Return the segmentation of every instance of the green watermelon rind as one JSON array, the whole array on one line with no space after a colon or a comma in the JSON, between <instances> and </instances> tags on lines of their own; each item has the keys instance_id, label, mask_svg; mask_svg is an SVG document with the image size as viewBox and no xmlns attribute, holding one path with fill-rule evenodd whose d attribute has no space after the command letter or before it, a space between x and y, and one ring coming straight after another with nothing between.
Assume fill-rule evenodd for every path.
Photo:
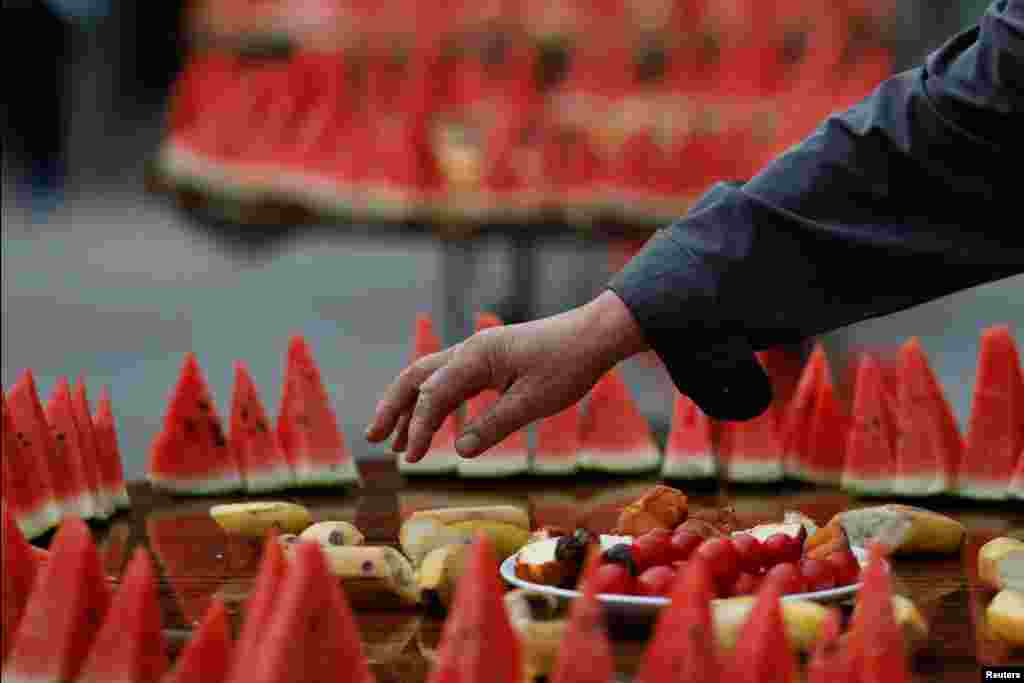
<instances>
[{"instance_id":1,"label":"green watermelon rind","mask_svg":"<svg viewBox=\"0 0 1024 683\"><path fill-rule=\"evenodd\" d=\"M37 507L35 511L20 514L16 519L16 523L22 534L29 540L34 540L44 535L50 531L58 527L63 516L60 506L53 502L47 502Z\"/></svg>"},{"instance_id":2,"label":"green watermelon rind","mask_svg":"<svg viewBox=\"0 0 1024 683\"><path fill-rule=\"evenodd\" d=\"M575 474L579 471L578 454L555 454L547 455L539 452L535 453L530 463L529 473L541 476L567 476Z\"/></svg>"},{"instance_id":3,"label":"green watermelon rind","mask_svg":"<svg viewBox=\"0 0 1024 683\"><path fill-rule=\"evenodd\" d=\"M457 472L459 477L466 478L501 478L518 476L529 472L529 462L528 451L524 450L520 452L503 452L489 453L473 458L460 459Z\"/></svg>"},{"instance_id":4,"label":"green watermelon rind","mask_svg":"<svg viewBox=\"0 0 1024 683\"><path fill-rule=\"evenodd\" d=\"M950 489L947 477L943 474L937 477L913 477L901 474L892 478L891 494L903 497L928 497L942 495Z\"/></svg>"},{"instance_id":5,"label":"green watermelon rind","mask_svg":"<svg viewBox=\"0 0 1024 683\"><path fill-rule=\"evenodd\" d=\"M295 478L289 487L293 489L358 486L363 482L356 464L352 459L345 460L328 466L318 466L311 470L308 466L300 465L294 471Z\"/></svg>"},{"instance_id":6,"label":"green watermelon rind","mask_svg":"<svg viewBox=\"0 0 1024 683\"><path fill-rule=\"evenodd\" d=\"M422 460L416 463L410 463L405 459L404 454L396 454L397 469L401 475L447 475L456 473L461 456L453 449L431 449Z\"/></svg>"},{"instance_id":7,"label":"green watermelon rind","mask_svg":"<svg viewBox=\"0 0 1024 683\"><path fill-rule=\"evenodd\" d=\"M146 476L151 485L156 489L176 495L185 496L208 496L240 492L244 491L244 484L240 476L233 475L217 479L183 479L179 480L156 476L151 473Z\"/></svg>"},{"instance_id":8,"label":"green watermelon rind","mask_svg":"<svg viewBox=\"0 0 1024 683\"><path fill-rule=\"evenodd\" d=\"M782 482L786 475L781 456L776 458L744 458L740 460L735 460L725 463L723 467L725 479L731 482L756 484Z\"/></svg>"},{"instance_id":9,"label":"green watermelon rind","mask_svg":"<svg viewBox=\"0 0 1024 683\"><path fill-rule=\"evenodd\" d=\"M892 487L888 479L870 479L859 477L855 477L845 474L841 477L840 484L840 488L845 491L849 492L862 496L886 496L893 495Z\"/></svg>"},{"instance_id":10,"label":"green watermelon rind","mask_svg":"<svg viewBox=\"0 0 1024 683\"><path fill-rule=\"evenodd\" d=\"M713 450L708 449L703 452L688 452L666 451L661 470L661 475L666 478L680 480L703 480L717 478L719 468Z\"/></svg>"},{"instance_id":11,"label":"green watermelon rind","mask_svg":"<svg viewBox=\"0 0 1024 683\"><path fill-rule=\"evenodd\" d=\"M659 470L662 466L662 459L660 450L652 444L646 447L638 447L625 452L619 451L609 451L602 449L585 448L581 450L579 461L581 470L618 474L646 473Z\"/></svg>"},{"instance_id":12,"label":"green watermelon rind","mask_svg":"<svg viewBox=\"0 0 1024 683\"><path fill-rule=\"evenodd\" d=\"M974 481L961 477L956 490L957 495L961 497L976 500L1006 500L1008 495L1006 483Z\"/></svg>"},{"instance_id":13,"label":"green watermelon rind","mask_svg":"<svg viewBox=\"0 0 1024 683\"><path fill-rule=\"evenodd\" d=\"M247 474L244 478L244 491L252 494L267 493L286 490L292 487L295 481L295 477L290 465L283 463L269 472L262 472L256 475Z\"/></svg>"}]
</instances>

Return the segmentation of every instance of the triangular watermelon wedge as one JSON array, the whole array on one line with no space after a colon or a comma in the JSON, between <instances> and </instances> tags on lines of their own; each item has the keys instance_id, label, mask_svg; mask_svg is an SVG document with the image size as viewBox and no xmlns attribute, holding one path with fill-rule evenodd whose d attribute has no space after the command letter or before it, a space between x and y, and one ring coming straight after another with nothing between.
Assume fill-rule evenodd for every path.
<instances>
[{"instance_id":1,"label":"triangular watermelon wedge","mask_svg":"<svg viewBox=\"0 0 1024 683\"><path fill-rule=\"evenodd\" d=\"M712 421L689 397L677 392L675 398L670 432L667 441L664 461L662 467L662 476L672 479L704 479L713 478L717 475L718 469L714 447L714 430Z\"/></svg>"},{"instance_id":2,"label":"triangular watermelon wedge","mask_svg":"<svg viewBox=\"0 0 1024 683\"><path fill-rule=\"evenodd\" d=\"M583 469L596 470L615 473L635 473L652 471L660 467L660 453L647 421L643 416L618 370L613 368L604 375L591 390L582 432L580 465Z\"/></svg>"},{"instance_id":3,"label":"triangular watermelon wedge","mask_svg":"<svg viewBox=\"0 0 1024 683\"><path fill-rule=\"evenodd\" d=\"M893 467L896 462L896 436L895 417L885 389L881 366L872 354L863 354L859 360L855 384L851 426L847 439L841 485L846 490L869 495L884 495L892 492Z\"/></svg>"},{"instance_id":4,"label":"triangular watermelon wedge","mask_svg":"<svg viewBox=\"0 0 1024 683\"><path fill-rule=\"evenodd\" d=\"M4 661L13 643L13 639L24 612L29 597L40 569L40 561L18 527L12 511L5 500L2 505L2 540L0 540L0 583L2 587L0 598L0 664Z\"/></svg>"},{"instance_id":5,"label":"triangular watermelon wedge","mask_svg":"<svg viewBox=\"0 0 1024 683\"><path fill-rule=\"evenodd\" d=\"M53 443L57 454L57 458L66 464L71 478L70 489L73 492L69 503L65 503L64 514L74 514L85 519L101 517L95 493L98 487L95 470L87 467L81 432L74 417L74 410L67 379L63 376L58 378L46 407L47 418L53 434Z\"/></svg>"},{"instance_id":6,"label":"triangular watermelon wedge","mask_svg":"<svg viewBox=\"0 0 1024 683\"><path fill-rule=\"evenodd\" d=\"M1021 421L1024 411L1019 405L1024 402L1020 377L1022 371L1018 352L1008 326L998 325L984 330L982 334L965 451L958 478L958 493L967 498L1005 500L1017 456L1020 451Z\"/></svg>"},{"instance_id":7,"label":"triangular watermelon wedge","mask_svg":"<svg viewBox=\"0 0 1024 683\"><path fill-rule=\"evenodd\" d=\"M277 426L278 436L295 473L295 486L302 487L341 486L361 483L359 470L347 446L318 367L307 342L301 335L294 335L290 341L284 388Z\"/></svg>"},{"instance_id":8,"label":"triangular watermelon wedge","mask_svg":"<svg viewBox=\"0 0 1024 683\"><path fill-rule=\"evenodd\" d=\"M552 672L548 679L553 683L606 683L615 679L615 663L611 645L608 638L604 608L598 600L598 587L594 579L597 568L601 565L600 552L592 551L589 556L580 581L582 596L572 603L566 630L559 646L559 652Z\"/></svg>"},{"instance_id":9,"label":"triangular watermelon wedge","mask_svg":"<svg viewBox=\"0 0 1024 683\"><path fill-rule=\"evenodd\" d=\"M493 683L520 683L523 679L521 651L522 645L510 621L503 599L503 590L491 542L481 534L474 542L465 572L458 582L453 603L443 627L437 662L428 679L428 683L476 683L481 680Z\"/></svg>"},{"instance_id":10,"label":"triangular watermelon wedge","mask_svg":"<svg viewBox=\"0 0 1024 683\"><path fill-rule=\"evenodd\" d=\"M242 666L242 663L255 656L261 641L274 613L283 585L288 567L280 542L276 534L270 533L265 540L259 572L253 584L253 588L245 602L245 616L235 649L236 655L232 671Z\"/></svg>"},{"instance_id":11,"label":"triangular watermelon wedge","mask_svg":"<svg viewBox=\"0 0 1024 683\"><path fill-rule=\"evenodd\" d=\"M103 385L96 410L93 417L99 457L99 472L102 485L117 509L130 509L131 501L125 483L116 427L109 386Z\"/></svg>"},{"instance_id":12,"label":"triangular watermelon wedge","mask_svg":"<svg viewBox=\"0 0 1024 683\"><path fill-rule=\"evenodd\" d=\"M334 680L342 680L353 683L375 683L375 678L370 670L361 634L351 607L344 591L338 581L325 572L322 576L322 587L318 593L323 596L325 612L323 630L312 643L319 651L311 655L314 661L330 662L331 666L322 670L316 681L327 683Z\"/></svg>"},{"instance_id":13,"label":"triangular watermelon wedge","mask_svg":"<svg viewBox=\"0 0 1024 683\"><path fill-rule=\"evenodd\" d=\"M34 376L31 370L26 370L8 396L8 407L24 454L29 454L23 460L32 463L32 468L25 472L39 481L32 486L46 490L51 499L39 519L31 520L33 526L38 525L47 529L56 527L65 511L65 507L72 500L70 465L57 459L53 436L38 394ZM31 538L35 536L26 528L26 536Z\"/></svg>"},{"instance_id":14,"label":"triangular watermelon wedge","mask_svg":"<svg viewBox=\"0 0 1024 683\"><path fill-rule=\"evenodd\" d=\"M287 489L294 481L294 474L265 410L254 382L245 363L239 360L235 364L235 377L232 404L229 440L239 464L246 491L250 493L260 493Z\"/></svg>"},{"instance_id":15,"label":"triangular watermelon wedge","mask_svg":"<svg viewBox=\"0 0 1024 683\"><path fill-rule=\"evenodd\" d=\"M962 457L963 443L950 406L918 340L912 337L901 348L900 378L898 387L896 456L897 474L893 479L893 493L904 496L922 496L942 494L951 489Z\"/></svg>"},{"instance_id":16,"label":"triangular watermelon wedge","mask_svg":"<svg viewBox=\"0 0 1024 683\"><path fill-rule=\"evenodd\" d=\"M840 483L843 469L846 441L849 429L850 418L844 411L838 399L830 376L825 376L819 385L808 436L807 451L802 454L799 469L801 478L816 484L836 485Z\"/></svg>"},{"instance_id":17,"label":"triangular watermelon wedge","mask_svg":"<svg viewBox=\"0 0 1024 683\"><path fill-rule=\"evenodd\" d=\"M458 475L464 477L495 477L519 475L529 470L529 450L526 428L516 431L482 454L472 458L460 458L458 464ZM469 400L467 412L466 423L471 424L487 413L498 400L501 393L488 389ZM482 313L477 317L476 332L504 325L494 314Z\"/></svg>"},{"instance_id":18,"label":"triangular watermelon wedge","mask_svg":"<svg viewBox=\"0 0 1024 683\"><path fill-rule=\"evenodd\" d=\"M783 593L781 584L772 577L765 580L758 592L752 609L741 629L735 646L728 657L721 680L765 681L775 683L790 683L797 680L797 663L790 645L782 614L781 600Z\"/></svg>"},{"instance_id":19,"label":"triangular watermelon wedge","mask_svg":"<svg viewBox=\"0 0 1024 683\"><path fill-rule=\"evenodd\" d=\"M1022 449L1017 461L1017 463L1010 485L1008 493L1011 498L1024 500L1024 449Z\"/></svg>"},{"instance_id":20,"label":"triangular watermelon wedge","mask_svg":"<svg viewBox=\"0 0 1024 683\"><path fill-rule=\"evenodd\" d=\"M101 630L98 634L75 683L158 683L168 670L168 659L162 634L161 614L153 565L148 552L143 548L138 548L128 565L120 586L114 597Z\"/></svg>"},{"instance_id":21,"label":"triangular watermelon wedge","mask_svg":"<svg viewBox=\"0 0 1024 683\"><path fill-rule=\"evenodd\" d=\"M117 508L114 500L104 484L100 468L100 449L90 407L84 377L78 376L73 390L72 403L74 420L78 427L81 443L83 464L96 503L98 516L102 519L108 519L116 513Z\"/></svg>"},{"instance_id":22,"label":"triangular watermelon wedge","mask_svg":"<svg viewBox=\"0 0 1024 683\"><path fill-rule=\"evenodd\" d=\"M821 627L821 632L808 664L806 683L854 683L858 680L856 671L853 667L847 650L843 648L840 640L841 632L841 612L834 607L828 613Z\"/></svg>"},{"instance_id":23,"label":"triangular watermelon wedge","mask_svg":"<svg viewBox=\"0 0 1024 683\"><path fill-rule=\"evenodd\" d=\"M893 607L891 570L885 557L886 549L882 544L872 543L869 549L869 560L861 575L862 587L857 597L847 642L851 664L858 673L858 680L864 683L903 683L911 680L906 655L903 630L896 620Z\"/></svg>"},{"instance_id":24,"label":"triangular watermelon wedge","mask_svg":"<svg viewBox=\"0 0 1024 683\"><path fill-rule=\"evenodd\" d=\"M78 674L106 616L110 602L110 594L102 569L98 553L86 523L77 517L66 517L54 538L51 560L37 578L14 639L14 644L3 666L3 683L64 683L78 680Z\"/></svg>"},{"instance_id":25,"label":"triangular watermelon wedge","mask_svg":"<svg viewBox=\"0 0 1024 683\"><path fill-rule=\"evenodd\" d=\"M223 602L214 598L201 624L176 660L173 670L163 679L162 683L226 683L231 662L232 646L227 612Z\"/></svg>"},{"instance_id":26,"label":"triangular watermelon wedge","mask_svg":"<svg viewBox=\"0 0 1024 683\"><path fill-rule=\"evenodd\" d=\"M778 430L777 408L772 403L765 412L754 418L744 421L731 421L721 423L718 451L720 463L726 479L732 482L755 483L768 483L781 481L784 477L784 450Z\"/></svg>"},{"instance_id":27,"label":"triangular watermelon wedge","mask_svg":"<svg viewBox=\"0 0 1024 683\"><path fill-rule=\"evenodd\" d=\"M401 453L397 455L399 472L403 474L424 474L433 475L448 474L456 472L460 458L454 448L454 443L459 431L459 417L457 411L447 417L434 435L430 448L422 460L410 464ZM416 316L413 344L413 362L442 350L441 341L434 332L432 320L428 315L422 313Z\"/></svg>"},{"instance_id":28,"label":"triangular watermelon wedge","mask_svg":"<svg viewBox=\"0 0 1024 683\"><path fill-rule=\"evenodd\" d=\"M698 681L712 683L719 679L723 662L715 635L710 604L714 593L712 580L706 561L690 561L678 574L672 591L670 604L659 615L651 641L646 650L636 679L636 683L660 683L664 681Z\"/></svg>"},{"instance_id":29,"label":"triangular watermelon wedge","mask_svg":"<svg viewBox=\"0 0 1024 683\"><path fill-rule=\"evenodd\" d=\"M536 439L531 471L536 474L553 475L569 475L577 472L577 462L580 444L580 416L578 403L574 403L567 408L540 421L536 428Z\"/></svg>"},{"instance_id":30,"label":"triangular watermelon wedge","mask_svg":"<svg viewBox=\"0 0 1024 683\"><path fill-rule=\"evenodd\" d=\"M802 464L807 452L811 424L818 391L818 386L829 373L828 362L823 346L818 342L812 351L798 381L792 398L787 406L785 416L782 422L781 435L785 452L784 469L788 476L799 479L803 479Z\"/></svg>"},{"instance_id":31,"label":"triangular watermelon wedge","mask_svg":"<svg viewBox=\"0 0 1024 683\"><path fill-rule=\"evenodd\" d=\"M188 353L186 357L160 433L155 438L150 450L147 476L152 485L178 495L206 495L240 491L243 485L237 461L225 434L205 379L194 354Z\"/></svg>"},{"instance_id":32,"label":"triangular watermelon wedge","mask_svg":"<svg viewBox=\"0 0 1024 683\"><path fill-rule=\"evenodd\" d=\"M60 516L60 510L54 502L47 474L46 462L40 459L39 451L32 447L32 439L27 433L18 430L4 396L0 392L0 412L2 416L2 454L0 458L3 498L22 533L29 539L37 538L55 526Z\"/></svg>"}]
</instances>

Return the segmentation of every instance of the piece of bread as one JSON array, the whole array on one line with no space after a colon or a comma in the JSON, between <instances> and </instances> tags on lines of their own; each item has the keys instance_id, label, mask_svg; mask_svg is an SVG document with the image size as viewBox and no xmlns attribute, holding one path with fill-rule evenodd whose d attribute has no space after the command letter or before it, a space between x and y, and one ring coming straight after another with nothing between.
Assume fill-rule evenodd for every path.
<instances>
[{"instance_id":1,"label":"piece of bread","mask_svg":"<svg viewBox=\"0 0 1024 683\"><path fill-rule=\"evenodd\" d=\"M947 516L923 508L899 504L882 505L848 510L833 517L828 524L842 524L852 546L866 547L868 540L876 537L886 529L902 523L907 529L898 544L893 549L894 554L952 554L960 551L965 535L963 524Z\"/></svg>"},{"instance_id":2,"label":"piece of bread","mask_svg":"<svg viewBox=\"0 0 1024 683\"><path fill-rule=\"evenodd\" d=\"M662 485L657 485L642 495L639 499L625 507L619 515L617 526L612 532L616 534L638 536L642 535L653 529L663 529L672 530L687 519L688 509L688 500L686 495L679 490Z\"/></svg>"},{"instance_id":3,"label":"piece of bread","mask_svg":"<svg viewBox=\"0 0 1024 683\"><path fill-rule=\"evenodd\" d=\"M1008 588L1024 593L1024 541L1007 537L1001 537L990 540L982 546L978 554L978 577L988 587L997 591Z\"/></svg>"},{"instance_id":4,"label":"piece of bread","mask_svg":"<svg viewBox=\"0 0 1024 683\"><path fill-rule=\"evenodd\" d=\"M1012 646L1017 647L1024 647L1024 593L1010 589L1004 589L993 598L986 611L986 617L990 632Z\"/></svg>"}]
</instances>

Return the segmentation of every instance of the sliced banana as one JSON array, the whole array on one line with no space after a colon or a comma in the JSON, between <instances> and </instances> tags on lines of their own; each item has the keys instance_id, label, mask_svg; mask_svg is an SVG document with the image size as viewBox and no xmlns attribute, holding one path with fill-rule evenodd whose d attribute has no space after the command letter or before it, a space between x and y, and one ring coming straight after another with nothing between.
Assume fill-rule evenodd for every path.
<instances>
[{"instance_id":1,"label":"sliced banana","mask_svg":"<svg viewBox=\"0 0 1024 683\"><path fill-rule=\"evenodd\" d=\"M365 538L358 528L348 522L340 521L322 521L306 528L300 535L300 539L315 541L326 547L354 546L363 545Z\"/></svg>"},{"instance_id":2,"label":"sliced banana","mask_svg":"<svg viewBox=\"0 0 1024 683\"><path fill-rule=\"evenodd\" d=\"M356 607L395 607L413 606L420 604L420 591L416 581L414 571L408 560L397 550L388 546L322 546L330 573L339 578L351 604Z\"/></svg>"},{"instance_id":3,"label":"sliced banana","mask_svg":"<svg viewBox=\"0 0 1024 683\"><path fill-rule=\"evenodd\" d=\"M427 554L416 573L417 583L421 592L421 601L434 611L445 610L450 607L460 578L465 568L469 550L471 546L467 543L455 543L437 548Z\"/></svg>"},{"instance_id":4,"label":"sliced banana","mask_svg":"<svg viewBox=\"0 0 1024 683\"><path fill-rule=\"evenodd\" d=\"M260 501L254 502L216 505L210 508L210 516L228 533L257 538L262 538L273 529L283 533L296 534L300 533L312 524L312 516L306 508L295 503L275 501Z\"/></svg>"}]
</instances>

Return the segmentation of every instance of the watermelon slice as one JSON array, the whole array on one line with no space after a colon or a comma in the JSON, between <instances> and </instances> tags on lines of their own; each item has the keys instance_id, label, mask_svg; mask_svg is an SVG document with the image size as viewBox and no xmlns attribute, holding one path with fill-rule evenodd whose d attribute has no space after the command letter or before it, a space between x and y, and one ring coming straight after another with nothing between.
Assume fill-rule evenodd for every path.
<instances>
[{"instance_id":1,"label":"watermelon slice","mask_svg":"<svg viewBox=\"0 0 1024 683\"><path fill-rule=\"evenodd\" d=\"M158 683L168 670L168 661L162 634L161 614L153 565L146 549L138 548L128 566L120 587L114 597L102 627L97 636L75 683Z\"/></svg>"},{"instance_id":2,"label":"watermelon slice","mask_svg":"<svg viewBox=\"0 0 1024 683\"><path fill-rule=\"evenodd\" d=\"M852 665L858 673L857 680L867 683L901 683L912 679L908 670L903 631L895 619L892 597L892 580L889 565L884 557L885 549L881 544L873 543L869 549L869 561L861 576L862 587L858 595L852 618L847 644Z\"/></svg>"},{"instance_id":3,"label":"watermelon slice","mask_svg":"<svg viewBox=\"0 0 1024 683\"><path fill-rule=\"evenodd\" d=\"M828 362L823 346L819 342L813 349L800 377L792 398L788 405L781 429L781 435L785 452L784 467L786 474L797 479L803 478L801 464L806 456L811 423L819 385L829 373Z\"/></svg>"},{"instance_id":4,"label":"watermelon slice","mask_svg":"<svg viewBox=\"0 0 1024 683\"><path fill-rule=\"evenodd\" d=\"M518 683L523 680L521 643L511 624L503 599L504 589L501 583L492 545L486 537L480 535L474 542L465 572L458 583L453 604L443 627L437 662L428 679L428 683L474 683L485 680L494 683Z\"/></svg>"},{"instance_id":5,"label":"watermelon slice","mask_svg":"<svg viewBox=\"0 0 1024 683\"><path fill-rule=\"evenodd\" d=\"M231 661L231 638L227 612L223 602L214 598L201 625L177 659L173 670L161 683L225 683Z\"/></svg>"},{"instance_id":6,"label":"watermelon slice","mask_svg":"<svg viewBox=\"0 0 1024 683\"><path fill-rule=\"evenodd\" d=\"M463 477L493 477L518 475L527 472L529 468L529 453L526 429L521 429L513 433L484 453L473 458L460 458L458 465L458 474ZM486 390L469 400L466 423L472 424L488 412L501 396L498 391ZM482 313L477 317L476 332L504 325L494 314Z\"/></svg>"},{"instance_id":7,"label":"watermelon slice","mask_svg":"<svg viewBox=\"0 0 1024 683\"><path fill-rule=\"evenodd\" d=\"M718 681L723 661L719 652L712 619L711 602L713 596L712 579L705 561L690 562L679 572L672 590L670 605L659 614L652 639L646 650L636 678L637 683L659 683L663 681Z\"/></svg>"},{"instance_id":8,"label":"watermelon slice","mask_svg":"<svg viewBox=\"0 0 1024 683\"><path fill-rule=\"evenodd\" d=\"M799 467L800 478L813 483L832 485L840 484L843 467L846 441L849 429L849 417L843 411L835 392L831 377L825 376L819 386L811 422L809 426L808 449L802 455Z\"/></svg>"},{"instance_id":9,"label":"watermelon slice","mask_svg":"<svg viewBox=\"0 0 1024 683\"><path fill-rule=\"evenodd\" d=\"M415 463L409 463L401 453L397 455L399 473L404 474L427 474L434 475L455 473L461 459L453 446L459 432L459 418L457 412L448 416L434 435L430 448L424 458ZM434 332L432 320L427 314L419 314L416 318L413 345L413 362L442 350L441 341Z\"/></svg>"},{"instance_id":10,"label":"watermelon slice","mask_svg":"<svg viewBox=\"0 0 1024 683\"><path fill-rule=\"evenodd\" d=\"M30 594L40 568L40 562L33 549L19 529L12 511L4 500L2 507L2 539L0 539L0 582L2 589L0 596L0 663L5 660L22 617Z\"/></svg>"},{"instance_id":11,"label":"watermelon slice","mask_svg":"<svg viewBox=\"0 0 1024 683\"><path fill-rule=\"evenodd\" d=\"M29 597L10 652L3 666L3 683L62 683L78 680L79 671L102 625L110 603L110 596L97 551L87 525L78 517L66 517L54 538L51 560L36 580L34 589Z\"/></svg>"},{"instance_id":12,"label":"watermelon slice","mask_svg":"<svg viewBox=\"0 0 1024 683\"><path fill-rule=\"evenodd\" d=\"M782 592L779 581L770 578L764 581L757 594L753 608L742 627L735 645L727 660L721 680L768 681L778 683L790 683L797 680L797 663L792 651L782 615L781 602Z\"/></svg>"},{"instance_id":13,"label":"watermelon slice","mask_svg":"<svg viewBox=\"0 0 1024 683\"><path fill-rule=\"evenodd\" d=\"M662 476L674 479L699 479L714 478L718 470L714 449L714 434L712 421L690 398L677 392L674 404L671 428L667 441L664 461L662 468Z\"/></svg>"},{"instance_id":14,"label":"watermelon slice","mask_svg":"<svg viewBox=\"0 0 1024 683\"><path fill-rule=\"evenodd\" d=\"M100 451L83 376L79 376L73 389L72 404L74 420L78 427L82 451L82 458L87 478L96 503L97 514L102 519L108 519L116 513L116 504L110 493L103 484L103 479L100 469Z\"/></svg>"},{"instance_id":15,"label":"watermelon slice","mask_svg":"<svg viewBox=\"0 0 1024 683\"><path fill-rule=\"evenodd\" d=\"M23 451L29 453L24 461L33 463L33 468L26 473L31 473L41 481L34 486L51 492L52 497L44 517L32 521L49 528L56 526L73 496L70 463L60 461L57 456L53 435L40 402L33 373L26 370L8 396L8 408L20 438ZM30 538L34 535L26 532Z\"/></svg>"},{"instance_id":16,"label":"watermelon slice","mask_svg":"<svg viewBox=\"0 0 1024 683\"><path fill-rule=\"evenodd\" d=\"M1017 465L1012 478L1008 494L1013 498L1024 500L1024 449L1022 449L1017 461Z\"/></svg>"},{"instance_id":17,"label":"watermelon slice","mask_svg":"<svg viewBox=\"0 0 1024 683\"><path fill-rule=\"evenodd\" d=\"M977 499L1005 499L1017 456L1020 451L1021 423L1024 411L1018 404L1024 403L1022 392L1020 358L1008 326L1001 325L991 327L983 331L982 335L965 452L958 478L958 493L965 497Z\"/></svg>"},{"instance_id":18,"label":"watermelon slice","mask_svg":"<svg viewBox=\"0 0 1024 683\"><path fill-rule=\"evenodd\" d=\"M904 496L922 496L942 494L952 487L961 458L963 443L950 406L918 340L912 337L901 349L901 358L897 420L896 460L898 473L893 482L893 493Z\"/></svg>"},{"instance_id":19,"label":"watermelon slice","mask_svg":"<svg viewBox=\"0 0 1024 683\"><path fill-rule=\"evenodd\" d=\"M859 360L855 386L851 426L848 436L841 483L842 488L859 493L873 495L883 495L892 492L893 467L896 462L896 436L895 417L885 389L881 366L872 354L863 354Z\"/></svg>"},{"instance_id":20,"label":"watermelon slice","mask_svg":"<svg viewBox=\"0 0 1024 683\"><path fill-rule=\"evenodd\" d=\"M773 403L764 413L754 418L740 422L722 422L718 450L725 477L728 481L750 483L768 483L781 481L784 477L784 451L778 429L777 407Z\"/></svg>"},{"instance_id":21,"label":"watermelon slice","mask_svg":"<svg viewBox=\"0 0 1024 683\"><path fill-rule=\"evenodd\" d=\"M559 646L559 653L549 680L553 683L606 683L615 679L615 663L610 642L607 636L604 609L597 597L597 585L594 579L597 569L601 564L600 553L595 551L590 553L580 581L583 596L572 603L566 631Z\"/></svg>"},{"instance_id":22,"label":"watermelon slice","mask_svg":"<svg viewBox=\"0 0 1024 683\"><path fill-rule=\"evenodd\" d=\"M116 427L113 413L109 387L105 386L101 390L100 397L94 417L94 421L99 459L99 473L102 486L118 510L131 508L131 501L125 483Z\"/></svg>"},{"instance_id":23,"label":"watermelon slice","mask_svg":"<svg viewBox=\"0 0 1024 683\"><path fill-rule=\"evenodd\" d=\"M318 367L306 341L301 335L294 335L290 341L284 391L277 426L278 436L295 474L295 485L301 487L336 486L362 483L355 461L348 449Z\"/></svg>"},{"instance_id":24,"label":"watermelon slice","mask_svg":"<svg viewBox=\"0 0 1024 683\"><path fill-rule=\"evenodd\" d=\"M245 603L245 617L236 647L235 667L255 656L261 644L261 640L272 618L285 579L287 564L280 542L276 535L271 532L264 542L261 565L251 592Z\"/></svg>"},{"instance_id":25,"label":"watermelon slice","mask_svg":"<svg viewBox=\"0 0 1024 683\"><path fill-rule=\"evenodd\" d=\"M53 441L58 459L65 463L72 478L70 485L72 494L65 504L64 510L65 514L73 514L86 519L91 519L101 516L95 494L98 487L95 470L87 468L82 436L75 418L68 382L65 377L59 377L46 407L47 418L53 433Z\"/></svg>"},{"instance_id":26,"label":"watermelon slice","mask_svg":"<svg viewBox=\"0 0 1024 683\"><path fill-rule=\"evenodd\" d=\"M652 471L660 467L660 453L646 420L641 413L617 369L613 368L598 381L591 391L582 435L580 464L582 468L617 473L632 473Z\"/></svg>"},{"instance_id":27,"label":"watermelon slice","mask_svg":"<svg viewBox=\"0 0 1024 683\"><path fill-rule=\"evenodd\" d=\"M0 392L0 412L2 416L2 454L0 458L3 499L14 517L22 533L29 539L36 538L55 526L60 516L60 509L53 501L53 495L47 475L46 461L41 458L39 450L33 447L33 440L28 434L17 429L5 398Z\"/></svg>"},{"instance_id":28,"label":"watermelon slice","mask_svg":"<svg viewBox=\"0 0 1024 683\"><path fill-rule=\"evenodd\" d=\"M579 404L575 403L565 409L538 422L536 430L536 440L533 460L531 466L531 472L538 474L567 475L575 473L577 469L577 462L580 440L580 423Z\"/></svg>"},{"instance_id":29,"label":"watermelon slice","mask_svg":"<svg viewBox=\"0 0 1024 683\"><path fill-rule=\"evenodd\" d=\"M314 661L329 662L330 666L326 667L318 680L330 681L339 679L353 683L375 683L375 678L370 670L361 634L349 602L339 583L325 571L321 575L321 589L317 592L324 597L325 616L324 631L312 644L319 650L312 655Z\"/></svg>"},{"instance_id":30,"label":"watermelon slice","mask_svg":"<svg viewBox=\"0 0 1024 683\"><path fill-rule=\"evenodd\" d=\"M807 683L857 683L857 671L853 668L848 652L842 647L840 639L841 631L841 612L833 607L828 613L821 627L821 633L808 665L806 679Z\"/></svg>"},{"instance_id":31,"label":"watermelon slice","mask_svg":"<svg viewBox=\"0 0 1024 683\"><path fill-rule=\"evenodd\" d=\"M152 485L178 495L206 495L240 491L243 485L237 461L224 432L205 379L194 354L187 353L174 394L164 420L163 430L157 435L151 447L147 475Z\"/></svg>"},{"instance_id":32,"label":"watermelon slice","mask_svg":"<svg viewBox=\"0 0 1024 683\"><path fill-rule=\"evenodd\" d=\"M237 458L247 493L257 493L275 491L287 488L294 482L294 475L275 432L268 419L254 382L244 361L237 361L235 365L235 381L233 395L229 441Z\"/></svg>"}]
</instances>

